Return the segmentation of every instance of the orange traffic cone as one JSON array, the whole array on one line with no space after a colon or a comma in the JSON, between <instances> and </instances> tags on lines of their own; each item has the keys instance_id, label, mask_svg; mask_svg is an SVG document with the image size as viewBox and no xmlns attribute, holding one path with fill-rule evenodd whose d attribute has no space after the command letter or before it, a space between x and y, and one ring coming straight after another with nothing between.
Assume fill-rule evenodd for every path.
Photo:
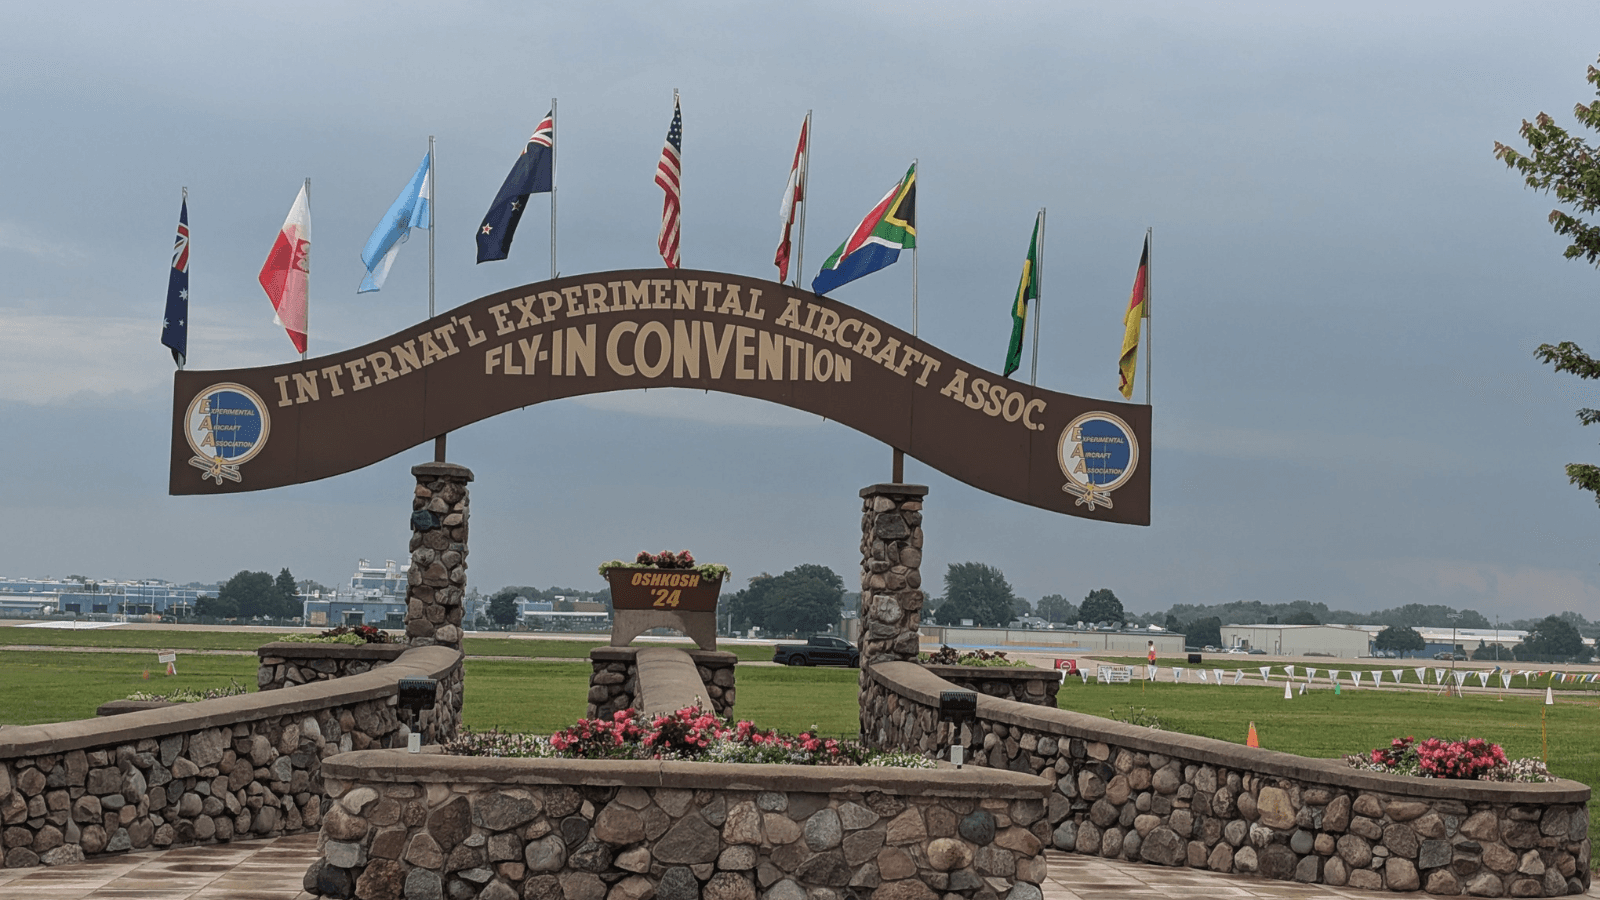
<instances>
[{"instance_id":1,"label":"orange traffic cone","mask_svg":"<svg viewBox=\"0 0 1600 900\"><path fill-rule=\"evenodd\" d=\"M1258 748L1260 746L1256 728L1252 720L1249 724L1247 739L1247 747Z\"/></svg>"}]
</instances>

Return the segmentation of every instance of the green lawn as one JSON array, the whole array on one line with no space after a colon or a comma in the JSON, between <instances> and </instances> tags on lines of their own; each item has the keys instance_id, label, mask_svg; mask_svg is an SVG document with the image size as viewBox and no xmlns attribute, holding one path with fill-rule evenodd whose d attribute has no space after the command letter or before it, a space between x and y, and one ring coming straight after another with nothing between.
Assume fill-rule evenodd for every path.
<instances>
[{"instance_id":1,"label":"green lawn","mask_svg":"<svg viewBox=\"0 0 1600 900\"><path fill-rule=\"evenodd\" d=\"M268 628L239 632L108 628L76 630L43 628L0 627L0 646L25 646L255 651L259 646L281 638L285 631ZM527 658L587 659L591 648L606 646L606 641L539 638L482 637L469 635L464 640L464 651L470 656L503 656ZM732 644L721 648L736 654L741 661L770 661L774 653L771 645ZM672 646L688 649L694 645L687 642L652 642L641 646Z\"/></svg>"},{"instance_id":2,"label":"green lawn","mask_svg":"<svg viewBox=\"0 0 1600 900\"><path fill-rule=\"evenodd\" d=\"M547 734L570 725L585 714L590 666L586 663L468 659L466 666L466 696L463 715L466 726L479 731L494 727L506 731ZM751 667L738 670L736 717L788 732L797 732L815 725L825 734L854 737L858 733L857 672L853 669Z\"/></svg>"},{"instance_id":3,"label":"green lawn","mask_svg":"<svg viewBox=\"0 0 1600 900\"><path fill-rule=\"evenodd\" d=\"M256 684L256 658L245 656L218 656L178 655L177 676L168 676L154 654L78 653L55 651L0 651L0 725L17 725L47 723L93 717L99 704L142 690L163 693L182 686L199 690L226 687L231 677L254 691Z\"/></svg>"},{"instance_id":4,"label":"green lawn","mask_svg":"<svg viewBox=\"0 0 1600 900\"><path fill-rule=\"evenodd\" d=\"M1384 663L1360 663L1314 658L1302 658L1292 662L1262 661L1263 657L1237 654L1204 654L1201 665L1192 665L1183 658L1158 658L1157 665L1165 670L1175 666L1187 669L1225 670L1230 673L1242 669L1247 673L1245 681L1260 685L1259 668L1268 665L1281 690L1284 665L1295 665L1297 681L1304 680L1304 668L1317 668L1316 683L1327 686L1329 670L1334 669L1344 673L1340 681L1348 686L1350 672L1382 671L1383 685L1392 685L1392 670L1403 669L1402 684L1415 687L1417 683L1415 669L1420 666L1428 670L1426 687L1437 687L1435 668L1450 669L1450 662L1435 660L1395 660ZM1512 678L1511 685L1515 689L1552 687L1557 692L1566 691L1593 694L1600 700L1600 683L1562 682L1552 677L1531 680L1518 676ZM1457 668L1471 671L1490 669L1497 665L1515 671L1576 672L1575 668L1546 663L1519 662L1504 660L1498 663L1490 661L1456 661ZM1107 664L1140 667L1147 665L1146 657L1093 657ZM1476 675L1469 675L1466 682L1467 687L1480 687L1481 683ZM1499 676L1490 678L1489 687L1502 688ZM1363 684L1370 684L1370 676L1363 675Z\"/></svg>"}]
</instances>

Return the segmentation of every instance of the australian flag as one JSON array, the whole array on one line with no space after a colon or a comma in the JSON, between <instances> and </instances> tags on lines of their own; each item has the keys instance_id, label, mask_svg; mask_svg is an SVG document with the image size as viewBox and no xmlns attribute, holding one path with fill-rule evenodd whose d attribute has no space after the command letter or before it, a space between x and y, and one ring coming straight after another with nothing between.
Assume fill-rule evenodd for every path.
<instances>
[{"instance_id":1,"label":"australian flag","mask_svg":"<svg viewBox=\"0 0 1600 900\"><path fill-rule=\"evenodd\" d=\"M511 170L479 227L476 238L478 247L477 262L507 259L514 234L530 194L551 192L553 187L554 141L553 109L540 123Z\"/></svg>"},{"instance_id":2,"label":"australian flag","mask_svg":"<svg viewBox=\"0 0 1600 900\"><path fill-rule=\"evenodd\" d=\"M176 364L180 369L185 365L187 340L187 321L189 314L189 276L188 271L190 234L187 219L187 207L185 190L174 247L161 338L161 343L169 348Z\"/></svg>"}]
</instances>

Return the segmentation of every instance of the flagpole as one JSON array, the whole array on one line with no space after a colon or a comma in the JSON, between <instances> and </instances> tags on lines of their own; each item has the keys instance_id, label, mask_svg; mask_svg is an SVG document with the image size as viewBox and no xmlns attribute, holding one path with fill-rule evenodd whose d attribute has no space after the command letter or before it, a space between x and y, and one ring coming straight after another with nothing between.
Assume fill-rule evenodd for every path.
<instances>
[{"instance_id":1,"label":"flagpole","mask_svg":"<svg viewBox=\"0 0 1600 900\"><path fill-rule=\"evenodd\" d=\"M557 98L551 98L551 183L550 212L551 216L550 237L551 246L550 251L550 263L551 279L557 278L557 242L556 231L557 215L556 180L557 150L557 127L556 123L557 109Z\"/></svg>"},{"instance_id":2,"label":"flagpole","mask_svg":"<svg viewBox=\"0 0 1600 900\"><path fill-rule=\"evenodd\" d=\"M812 111L808 110L803 129L805 140L805 148L801 176L802 205L799 216L799 230L794 277L794 284L797 289L800 285L803 266L803 253L806 213L809 206L809 163L811 152L812 138L811 127Z\"/></svg>"},{"instance_id":3,"label":"flagpole","mask_svg":"<svg viewBox=\"0 0 1600 900\"><path fill-rule=\"evenodd\" d=\"M430 320L435 314L435 233L437 229L434 224L436 213L434 202L436 180L435 135L428 135L428 172L427 176L429 212L428 261L428 313Z\"/></svg>"},{"instance_id":4,"label":"flagpole","mask_svg":"<svg viewBox=\"0 0 1600 900\"><path fill-rule=\"evenodd\" d=\"M435 135L430 135L428 141L428 173L427 177L429 213L428 244L428 313L431 320L435 314L435 236L437 229L436 210L434 202L436 191L436 180ZM444 462L446 458L446 449L447 433L436 436L434 452L435 462Z\"/></svg>"},{"instance_id":5,"label":"flagpole","mask_svg":"<svg viewBox=\"0 0 1600 900\"><path fill-rule=\"evenodd\" d=\"M912 318L912 332L914 339L918 334L918 247L920 243L920 234L916 234L912 249L913 265ZM893 452L892 473L892 482L898 484L904 482L904 451L896 447ZM919 159L913 158L913 178L920 178L920 172L917 171Z\"/></svg>"},{"instance_id":6,"label":"flagpole","mask_svg":"<svg viewBox=\"0 0 1600 900\"><path fill-rule=\"evenodd\" d=\"M1147 246L1150 250L1149 256L1146 263L1146 295L1144 299L1144 326L1146 370L1146 405L1151 406L1151 368L1152 328L1150 317L1151 299L1153 295L1153 227L1147 227Z\"/></svg>"},{"instance_id":7,"label":"flagpole","mask_svg":"<svg viewBox=\"0 0 1600 900\"><path fill-rule=\"evenodd\" d=\"M309 349L309 321L310 293L309 289L310 275L310 263L307 259L306 274L306 306L304 317L305 334L307 350ZM304 190L306 195L307 215L308 223L310 218L311 179L307 176L304 181ZM300 354L301 361L305 361L307 353L304 349Z\"/></svg>"},{"instance_id":8,"label":"flagpole","mask_svg":"<svg viewBox=\"0 0 1600 900\"><path fill-rule=\"evenodd\" d=\"M918 247L920 243L920 233L916 233L914 237L916 241L913 245L913 293L912 300L913 326L912 333L915 338L918 334L918 270L917 266L918 254ZM917 169L919 160L914 157L913 166L914 177L920 180L920 173Z\"/></svg>"},{"instance_id":9,"label":"flagpole","mask_svg":"<svg viewBox=\"0 0 1600 900\"><path fill-rule=\"evenodd\" d=\"M1036 386L1039 336L1040 332L1040 321L1042 313L1044 243L1046 210L1042 207L1038 213L1037 224L1038 240L1036 250L1036 279L1038 286L1034 312L1032 365L1030 375L1030 386Z\"/></svg>"},{"instance_id":10,"label":"flagpole","mask_svg":"<svg viewBox=\"0 0 1600 900\"><path fill-rule=\"evenodd\" d=\"M183 355L183 361L179 362L177 367L180 372L184 369L184 363L187 357L187 321L189 317L187 309L185 313L184 337L185 351ZM182 210L186 215L187 193L187 187L183 185L182 192ZM190 234L187 240L189 246L192 250L192 228ZM186 282L187 282L188 271L186 266L185 270Z\"/></svg>"}]
</instances>

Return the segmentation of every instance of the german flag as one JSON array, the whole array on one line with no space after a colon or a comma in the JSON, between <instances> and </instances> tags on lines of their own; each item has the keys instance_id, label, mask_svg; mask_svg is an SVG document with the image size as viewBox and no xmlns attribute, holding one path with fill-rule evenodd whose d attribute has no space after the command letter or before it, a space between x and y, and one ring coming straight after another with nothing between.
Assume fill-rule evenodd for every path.
<instances>
[{"instance_id":1,"label":"german flag","mask_svg":"<svg viewBox=\"0 0 1600 900\"><path fill-rule=\"evenodd\" d=\"M1148 317L1148 271L1149 237L1147 233L1124 321L1125 330L1121 356L1119 362L1120 392L1125 399L1131 399L1136 371L1142 319Z\"/></svg>"}]
</instances>

